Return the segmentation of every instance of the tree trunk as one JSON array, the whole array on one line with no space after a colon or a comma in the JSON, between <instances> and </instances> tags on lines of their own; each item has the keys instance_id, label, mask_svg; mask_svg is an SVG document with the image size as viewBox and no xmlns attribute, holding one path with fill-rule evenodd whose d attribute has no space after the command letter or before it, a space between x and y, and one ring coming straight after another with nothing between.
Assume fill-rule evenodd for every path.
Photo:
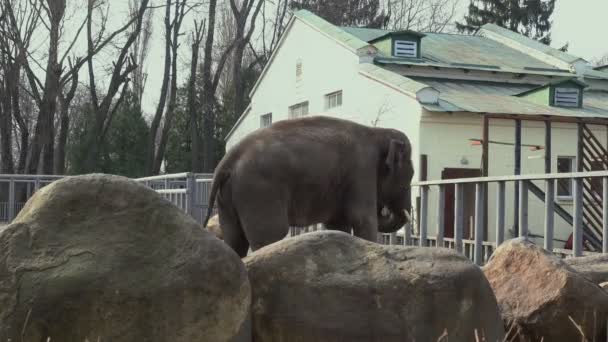
<instances>
[{"instance_id":1,"label":"tree trunk","mask_svg":"<svg viewBox=\"0 0 608 342\"><path fill-rule=\"evenodd\" d=\"M65 174L65 146L66 146L69 127L69 104L67 104L65 100L62 100L61 106L60 117L60 124L59 135L57 143L57 147L55 150L55 157L54 174L59 175Z\"/></svg>"},{"instance_id":2,"label":"tree trunk","mask_svg":"<svg viewBox=\"0 0 608 342\"><path fill-rule=\"evenodd\" d=\"M10 93L5 91L4 94L0 94L0 170L0 174L14 174L14 166L12 152L12 115ZM7 87L3 87L3 91L7 89Z\"/></svg>"},{"instance_id":3,"label":"tree trunk","mask_svg":"<svg viewBox=\"0 0 608 342\"><path fill-rule=\"evenodd\" d=\"M170 21L171 5L171 0L166 0L165 15L164 24L165 22L165 51L164 70L160 96L155 115L151 123L146 162L146 169L149 175L154 175L156 150L156 141L166 102L168 90L171 65L171 25Z\"/></svg>"},{"instance_id":4,"label":"tree trunk","mask_svg":"<svg viewBox=\"0 0 608 342\"><path fill-rule=\"evenodd\" d=\"M190 122L191 156L191 168L192 172L202 172L202 168L200 154L200 145L199 122L196 95L196 82L200 45L203 35L203 23L199 27L195 21L195 32L193 36L192 52L190 70L190 76L188 84L188 96L187 103Z\"/></svg>"},{"instance_id":5,"label":"tree trunk","mask_svg":"<svg viewBox=\"0 0 608 342\"><path fill-rule=\"evenodd\" d=\"M203 64L203 92L202 96L203 106L203 142L204 148L203 171L210 173L214 170L216 162L216 152L215 131L216 121L214 109L214 95L212 77L211 73L212 53L215 30L216 8L217 0L210 0L209 7L209 20L206 40L205 45L205 52Z\"/></svg>"}]
</instances>

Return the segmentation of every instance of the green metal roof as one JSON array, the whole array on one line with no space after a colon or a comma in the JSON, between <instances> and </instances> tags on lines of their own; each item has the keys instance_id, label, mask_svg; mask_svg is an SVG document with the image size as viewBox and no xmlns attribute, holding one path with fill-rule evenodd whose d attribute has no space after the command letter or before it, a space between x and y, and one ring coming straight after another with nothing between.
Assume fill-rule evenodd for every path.
<instances>
[{"instance_id":1,"label":"green metal roof","mask_svg":"<svg viewBox=\"0 0 608 342\"><path fill-rule=\"evenodd\" d=\"M353 35L366 42L369 42L378 38L385 35L391 31L379 29L364 28L356 27L339 27L343 30Z\"/></svg>"},{"instance_id":2,"label":"green metal roof","mask_svg":"<svg viewBox=\"0 0 608 342\"><path fill-rule=\"evenodd\" d=\"M522 115L548 115L568 117L597 118L603 118L608 119L608 92L598 91L585 91L583 108L572 108L554 107L535 103L521 97L513 96L523 91L533 89L534 85L500 83L469 81L461 81L434 79L414 78L417 82L426 84L439 91L439 106L422 106L430 111L443 112L463 112Z\"/></svg>"},{"instance_id":3,"label":"green metal roof","mask_svg":"<svg viewBox=\"0 0 608 342\"><path fill-rule=\"evenodd\" d=\"M320 17L307 10L299 10L293 15L312 26L318 30L346 46L350 49L354 51L369 45L366 41L364 41L348 32L332 24Z\"/></svg>"},{"instance_id":4,"label":"green metal roof","mask_svg":"<svg viewBox=\"0 0 608 342\"><path fill-rule=\"evenodd\" d=\"M520 44L533 49L537 50L541 52L559 59L567 63L572 63L578 60L581 60L582 58L575 56L569 54L524 36L520 34L494 24L489 23L482 26L482 30L485 30L502 35Z\"/></svg>"},{"instance_id":5,"label":"green metal roof","mask_svg":"<svg viewBox=\"0 0 608 342\"><path fill-rule=\"evenodd\" d=\"M359 65L360 72L366 74L375 79L385 82L407 94L415 97L416 93L421 90L429 87L427 84L417 81L411 78L405 77L371 63L363 63Z\"/></svg>"}]
</instances>

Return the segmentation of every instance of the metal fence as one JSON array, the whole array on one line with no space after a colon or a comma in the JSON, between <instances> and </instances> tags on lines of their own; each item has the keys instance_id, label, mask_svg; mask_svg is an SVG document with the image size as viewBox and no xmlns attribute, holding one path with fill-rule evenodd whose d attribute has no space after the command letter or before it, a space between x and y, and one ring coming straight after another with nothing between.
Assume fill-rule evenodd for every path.
<instances>
[{"instance_id":1,"label":"metal fence","mask_svg":"<svg viewBox=\"0 0 608 342\"><path fill-rule=\"evenodd\" d=\"M391 234L379 234L378 242L393 245L411 245L450 248L462 253L479 265L484 264L505 238L505 189L507 183L516 183L519 187L519 205L517 209L519 216L519 236L528 236L528 196L534 186L532 181L543 181L546 185L544 220L544 248L564 257L587 255L594 252L583 251L583 179L602 179L603 193L600 200L603 214L603 228L599 235L602 253L608 253L608 222L608 201L604 200L608 194L608 171L594 172L568 173L456 179L413 183L411 187L420 189L419 215L412 224L408 224L399 231ZM134 179L157 191L168 200L200 222L204 219L209 205L208 201L212 180L212 174L179 173ZM62 176L10 175L0 175L0 224L10 222L35 191ZM553 193L553 183L559 179L571 179L573 183L573 211L572 218L573 246L572 250L554 248L553 244L555 211ZM484 207L484 188L491 183L497 184L495 234L496 238L491 242L484 235L485 223L483 219ZM464 221L463 216L463 190L465 184L473 184L475 187L473 239L463 238ZM444 228L445 188L450 185L455 187L454 206L454 238L444 238ZM438 209L436 213L436 230L434 236L429 236L429 190L432 186L438 189ZM291 227L286 237L294 236L312 231L323 229L322 224L305 227ZM413 227L417 228L415 234Z\"/></svg>"}]
</instances>

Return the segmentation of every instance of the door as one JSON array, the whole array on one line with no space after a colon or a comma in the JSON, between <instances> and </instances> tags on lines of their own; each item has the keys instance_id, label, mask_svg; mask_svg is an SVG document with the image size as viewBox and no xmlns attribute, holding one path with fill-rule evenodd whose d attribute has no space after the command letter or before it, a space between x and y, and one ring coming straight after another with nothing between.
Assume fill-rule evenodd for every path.
<instances>
[{"instance_id":1,"label":"door","mask_svg":"<svg viewBox=\"0 0 608 342\"><path fill-rule=\"evenodd\" d=\"M464 187L463 202L464 208L464 217L463 238L467 239L472 236L474 220L475 184L465 184ZM454 213L455 185L447 185L445 189L444 230L444 237L449 238L454 238ZM441 174L441 179L449 179L470 178L481 177L481 169L459 168L444 168Z\"/></svg>"}]
</instances>

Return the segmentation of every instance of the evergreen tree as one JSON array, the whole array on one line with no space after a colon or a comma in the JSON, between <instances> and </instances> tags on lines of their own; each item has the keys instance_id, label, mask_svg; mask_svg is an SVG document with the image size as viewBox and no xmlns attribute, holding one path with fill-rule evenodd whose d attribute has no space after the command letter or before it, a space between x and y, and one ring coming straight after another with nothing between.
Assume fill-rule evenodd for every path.
<instances>
[{"instance_id":1,"label":"evergreen tree","mask_svg":"<svg viewBox=\"0 0 608 342\"><path fill-rule=\"evenodd\" d=\"M99 146L100 158L96 171L110 174L114 174L134 178L145 176L145 155L147 143L148 126L140 110L135 97L132 93L127 93L123 102L118 108L108 129L108 134L102 146ZM73 124L66 148L68 170L70 174L79 174L85 172L85 161L91 144L95 143L93 128L93 113L90 104L84 104L72 121Z\"/></svg>"},{"instance_id":2,"label":"evergreen tree","mask_svg":"<svg viewBox=\"0 0 608 342\"><path fill-rule=\"evenodd\" d=\"M550 19L555 7L555 0L471 0L468 10L468 14L464 18L464 23L457 22L456 26L459 31L470 33L477 30L486 23L492 23L510 30L519 33L548 45L551 43L551 36L550 32L552 23Z\"/></svg>"},{"instance_id":3,"label":"evergreen tree","mask_svg":"<svg viewBox=\"0 0 608 342\"><path fill-rule=\"evenodd\" d=\"M359 26L371 28L384 28L387 24L390 16L381 9L381 4L380 0L337 0L333 1L319 0L294 0L290 2L290 8L295 10L304 9L308 10L320 16L335 25L342 26Z\"/></svg>"}]
</instances>

